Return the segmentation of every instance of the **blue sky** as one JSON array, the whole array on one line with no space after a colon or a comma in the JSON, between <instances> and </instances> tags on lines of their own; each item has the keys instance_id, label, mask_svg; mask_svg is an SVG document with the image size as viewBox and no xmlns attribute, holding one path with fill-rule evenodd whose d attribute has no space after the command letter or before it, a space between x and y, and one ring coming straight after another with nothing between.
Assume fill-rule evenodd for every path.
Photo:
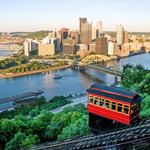
<instances>
[{"instance_id":1,"label":"blue sky","mask_svg":"<svg viewBox=\"0 0 150 150\"><path fill-rule=\"evenodd\" d=\"M104 30L116 30L116 24L121 24L129 31L145 31L150 32L150 0L0 0L0 31L8 31L6 32L15 31L31 31L42 30L58 29L62 27L67 27L75 29L78 29L78 23L79 25L78 17L87 17L90 22L92 21L93 25L98 20L102 20L104 25Z\"/></svg>"}]
</instances>

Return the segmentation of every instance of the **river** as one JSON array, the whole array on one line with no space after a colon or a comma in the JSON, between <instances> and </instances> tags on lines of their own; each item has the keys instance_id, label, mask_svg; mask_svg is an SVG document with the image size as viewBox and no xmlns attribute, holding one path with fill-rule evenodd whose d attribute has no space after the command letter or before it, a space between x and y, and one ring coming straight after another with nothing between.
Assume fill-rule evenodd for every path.
<instances>
[{"instance_id":1,"label":"river","mask_svg":"<svg viewBox=\"0 0 150 150\"><path fill-rule=\"evenodd\" d=\"M4 56L12 56L18 53L18 50L0 50L0 57L2 56L6 57Z\"/></svg>"},{"instance_id":2,"label":"river","mask_svg":"<svg viewBox=\"0 0 150 150\"><path fill-rule=\"evenodd\" d=\"M45 90L43 95L48 99L53 98L51 97L62 95L66 96L71 94L73 95L83 93L85 93L87 88L94 83L114 84L115 80L115 76L95 70L91 69L87 69L85 73L84 73L70 69L66 69L64 70L54 71L50 71L50 72L31 75L20 77L5 79L0 79L0 98L6 97L31 91L39 89ZM124 65L129 63L130 64L141 64L146 67L150 69L150 54L148 53L144 53L146 54L142 54L126 58L124 58L119 61L113 61L109 64L113 65L112 64L120 68ZM54 79L54 74L58 73L62 75L63 77L59 79Z\"/></svg>"}]
</instances>

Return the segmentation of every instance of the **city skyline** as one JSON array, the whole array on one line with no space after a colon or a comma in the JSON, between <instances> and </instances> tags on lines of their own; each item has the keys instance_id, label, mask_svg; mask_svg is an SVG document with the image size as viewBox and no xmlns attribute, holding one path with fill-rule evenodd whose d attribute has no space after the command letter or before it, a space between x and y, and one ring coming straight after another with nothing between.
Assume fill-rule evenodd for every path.
<instances>
[{"instance_id":1,"label":"city skyline","mask_svg":"<svg viewBox=\"0 0 150 150\"><path fill-rule=\"evenodd\" d=\"M102 20L103 24L104 31L116 31L116 24L122 24L128 31L143 32L150 32L150 21L147 17L150 12L149 8L150 4L148 0L143 1L141 0L132 1L128 0L121 0L123 1L117 0L114 1L110 0L88 0L84 1L75 0L77 1L61 0L61 2L58 0L54 1L48 0L28 0L24 1L14 0L6 0L0 2L1 7L0 12L2 14L0 18L1 22L0 28L0 32L4 32L27 31L48 30L59 29L65 27L78 30L79 28L79 23L78 19L81 17L86 17L94 26L98 20Z\"/></svg>"}]
</instances>

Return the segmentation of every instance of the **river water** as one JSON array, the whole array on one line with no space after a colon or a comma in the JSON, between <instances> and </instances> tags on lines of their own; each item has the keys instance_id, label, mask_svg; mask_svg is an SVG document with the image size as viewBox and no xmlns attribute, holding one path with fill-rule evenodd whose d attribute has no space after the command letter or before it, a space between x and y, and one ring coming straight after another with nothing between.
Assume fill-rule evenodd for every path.
<instances>
[{"instance_id":1,"label":"river water","mask_svg":"<svg viewBox=\"0 0 150 150\"><path fill-rule=\"evenodd\" d=\"M13 56L13 55L18 53L18 50L0 50L0 56Z\"/></svg>"},{"instance_id":2,"label":"river water","mask_svg":"<svg viewBox=\"0 0 150 150\"><path fill-rule=\"evenodd\" d=\"M85 73L73 70L69 68L69 69L62 70L56 71L49 71L51 72L37 74L20 77L5 79L0 79L0 98L6 97L26 92L33 91L38 89L42 89L44 92L44 96L48 99L53 98L51 97L63 95L66 96L71 94L73 95L83 93L85 93L87 88L94 83L114 84L115 80L115 76L96 70L91 69L87 69ZM122 66L129 63L130 64L141 64L150 69L150 53L145 53L147 54L142 54L126 58L124 58L119 61L113 61L109 64L122 68ZM54 79L54 77L56 73L61 74L63 77L59 79Z\"/></svg>"}]
</instances>

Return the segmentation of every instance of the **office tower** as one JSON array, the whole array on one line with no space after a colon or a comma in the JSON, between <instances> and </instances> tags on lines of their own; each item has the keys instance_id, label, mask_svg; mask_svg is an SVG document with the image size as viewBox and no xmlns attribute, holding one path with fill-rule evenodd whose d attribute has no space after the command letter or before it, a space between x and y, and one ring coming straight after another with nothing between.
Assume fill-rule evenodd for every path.
<instances>
[{"instance_id":1,"label":"office tower","mask_svg":"<svg viewBox=\"0 0 150 150\"><path fill-rule=\"evenodd\" d=\"M87 18L80 18L80 30L79 28L80 32L80 43L83 44L89 44L91 42L92 38L92 23L88 23L86 19Z\"/></svg>"},{"instance_id":2,"label":"office tower","mask_svg":"<svg viewBox=\"0 0 150 150\"><path fill-rule=\"evenodd\" d=\"M87 18L79 18L79 32L81 32L82 26L83 24L87 22Z\"/></svg>"},{"instance_id":3,"label":"office tower","mask_svg":"<svg viewBox=\"0 0 150 150\"><path fill-rule=\"evenodd\" d=\"M61 31L61 41L63 45L63 40L68 38L69 33L69 29L67 28L62 28Z\"/></svg>"},{"instance_id":4,"label":"office tower","mask_svg":"<svg viewBox=\"0 0 150 150\"><path fill-rule=\"evenodd\" d=\"M96 27L92 27L92 40L96 39Z\"/></svg>"},{"instance_id":5,"label":"office tower","mask_svg":"<svg viewBox=\"0 0 150 150\"><path fill-rule=\"evenodd\" d=\"M117 38L116 36L117 40L117 44L122 45L124 42L124 29L122 25L121 24L116 26L118 27L116 28L117 30Z\"/></svg>"},{"instance_id":6,"label":"office tower","mask_svg":"<svg viewBox=\"0 0 150 150\"><path fill-rule=\"evenodd\" d=\"M115 45L116 44L110 41L108 43L108 55L114 55Z\"/></svg>"},{"instance_id":7,"label":"office tower","mask_svg":"<svg viewBox=\"0 0 150 150\"><path fill-rule=\"evenodd\" d=\"M128 32L126 31L124 31L124 43L128 43L129 41Z\"/></svg>"},{"instance_id":8,"label":"office tower","mask_svg":"<svg viewBox=\"0 0 150 150\"><path fill-rule=\"evenodd\" d=\"M102 21L98 21L96 25L96 37L100 37L102 35L103 31L103 26Z\"/></svg>"},{"instance_id":9,"label":"office tower","mask_svg":"<svg viewBox=\"0 0 150 150\"><path fill-rule=\"evenodd\" d=\"M96 49L95 50L96 54L108 55L108 47L107 38L103 37L100 37L96 39Z\"/></svg>"},{"instance_id":10,"label":"office tower","mask_svg":"<svg viewBox=\"0 0 150 150\"><path fill-rule=\"evenodd\" d=\"M78 38L78 32L76 31L71 31L70 34L71 39L72 38L74 46L75 45L77 44L79 39Z\"/></svg>"},{"instance_id":11,"label":"office tower","mask_svg":"<svg viewBox=\"0 0 150 150\"><path fill-rule=\"evenodd\" d=\"M36 54L36 53L38 49L38 42L36 41L31 40L33 39L27 39L24 43L24 52L25 56L27 56L28 58L28 56Z\"/></svg>"}]
</instances>

